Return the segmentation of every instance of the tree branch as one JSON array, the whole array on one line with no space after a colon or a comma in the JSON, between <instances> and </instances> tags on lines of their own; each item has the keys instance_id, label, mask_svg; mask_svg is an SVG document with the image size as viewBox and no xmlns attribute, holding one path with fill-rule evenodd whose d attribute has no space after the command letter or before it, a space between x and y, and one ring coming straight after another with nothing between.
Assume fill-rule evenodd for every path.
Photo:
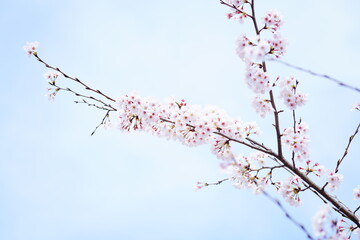
<instances>
[{"instance_id":1,"label":"tree branch","mask_svg":"<svg viewBox=\"0 0 360 240\"><path fill-rule=\"evenodd\" d=\"M58 68L56 66L56 68L51 66L42 60L38 55L39 54L33 54L37 59L37 60L45 65L45 67L52 69L60 73L66 78L70 79L80 84L85 87L86 90L92 91L98 94L99 94L109 100L113 102L115 102L116 101L112 98L106 95L100 91L98 90L96 90L90 87L81 81L77 78L71 77L70 76L66 74Z\"/></svg>"},{"instance_id":2,"label":"tree branch","mask_svg":"<svg viewBox=\"0 0 360 240\"><path fill-rule=\"evenodd\" d=\"M280 60L276 58L268 58L268 60L277 62L289 67L300 71L305 72L314 76L321 77L336 83L337 84L342 87L344 87L360 93L360 88L352 86L343 82L328 75L324 74L317 73L311 70L300 67L286 62L282 60Z\"/></svg>"}]
</instances>

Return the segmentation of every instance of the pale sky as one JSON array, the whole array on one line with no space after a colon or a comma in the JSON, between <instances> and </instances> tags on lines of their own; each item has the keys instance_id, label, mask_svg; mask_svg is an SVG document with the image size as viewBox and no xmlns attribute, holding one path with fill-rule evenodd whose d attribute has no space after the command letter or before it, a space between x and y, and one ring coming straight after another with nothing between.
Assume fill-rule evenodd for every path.
<instances>
[{"instance_id":1,"label":"pale sky","mask_svg":"<svg viewBox=\"0 0 360 240\"><path fill-rule=\"evenodd\" d=\"M243 81L244 65L235 53L235 38L245 32L253 34L250 21L242 25L226 19L227 8L215 0L155 1L14 0L0 2L0 25L3 33L0 42L2 46L0 101L1 112L0 123L0 239L7 240L82 240L143 239L172 240L265 239L272 240L291 239L295 240L306 239L304 233L291 223L271 201L248 190L237 190L228 183L194 192L193 187L197 181L215 182L227 176L218 169L219 160L211 154L210 147L188 148L175 142L140 133L125 134L115 129L99 129L93 137L89 135L104 116L102 111L74 104L75 97L65 93L59 93L54 102L49 102L45 96L47 85L43 75L47 70L33 58L28 58L21 47L28 41L40 41L39 55L49 63L114 97L134 91L146 96L185 98L189 103L218 105L234 117L240 116L244 121L257 121L264 132L260 140L274 147L273 117L261 119L250 106L252 94ZM355 0L344 1L326 0L282 1L256 1L258 17L268 9L277 9L282 12L285 21L281 34L290 42L283 60L322 73L326 73L347 83L359 87L358 65L360 28L360 2ZM296 76L300 81L300 88L309 94L309 102L297 112L310 126L312 159L333 169L360 119L359 112L351 112L350 107L360 99L360 94L338 86L331 82L296 71L275 63L268 63L269 72L274 76ZM342 187L335 193L353 209L360 203L353 200L352 189L360 184L359 170L360 138L355 139L341 170L345 177ZM289 212L311 231L311 218L322 203L310 193L303 195L304 206L295 208L283 203ZM289 111L282 116L282 128L289 126L291 117ZM64 86L75 86L62 77L58 82ZM238 151L248 152L240 147Z\"/></svg>"}]
</instances>

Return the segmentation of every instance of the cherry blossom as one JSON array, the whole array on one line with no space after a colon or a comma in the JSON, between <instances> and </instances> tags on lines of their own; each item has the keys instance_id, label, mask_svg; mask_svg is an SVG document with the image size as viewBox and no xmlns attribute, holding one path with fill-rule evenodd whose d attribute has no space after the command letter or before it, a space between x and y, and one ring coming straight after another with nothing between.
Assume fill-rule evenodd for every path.
<instances>
[{"instance_id":1,"label":"cherry blossom","mask_svg":"<svg viewBox=\"0 0 360 240\"><path fill-rule=\"evenodd\" d=\"M250 38L245 35L243 35L238 38L236 42L236 47L237 45L236 51L238 55L246 64L250 64L254 62L258 62L260 63L264 60L265 56L271 52L274 47L271 46L272 42L271 42L264 40L260 40L259 37Z\"/></svg>"},{"instance_id":2,"label":"cherry blossom","mask_svg":"<svg viewBox=\"0 0 360 240\"><path fill-rule=\"evenodd\" d=\"M280 85L281 89L279 97L283 99L285 104L290 110L294 110L298 107L304 105L307 100L307 95L297 91L297 89L298 81L294 78L296 77L289 77L281 81Z\"/></svg>"},{"instance_id":3,"label":"cherry blossom","mask_svg":"<svg viewBox=\"0 0 360 240\"><path fill-rule=\"evenodd\" d=\"M234 12L228 13L226 15L228 19L233 19L239 22L239 23L243 23L245 18L249 17L248 16L248 14L242 11L236 10Z\"/></svg>"},{"instance_id":4,"label":"cherry blossom","mask_svg":"<svg viewBox=\"0 0 360 240\"><path fill-rule=\"evenodd\" d=\"M255 95L253 99L252 106L255 108L256 112L260 114L260 116L264 118L264 117L270 113L274 112L274 110L271 104L271 101L265 98L260 95Z\"/></svg>"},{"instance_id":5,"label":"cherry blossom","mask_svg":"<svg viewBox=\"0 0 360 240\"><path fill-rule=\"evenodd\" d=\"M282 37L279 33L275 33L272 35L273 37L272 39L268 39L267 42L270 47L270 49L269 53L272 54L278 58L279 57L283 55L284 55L285 51L286 51L286 47L287 43Z\"/></svg>"},{"instance_id":6,"label":"cherry blossom","mask_svg":"<svg viewBox=\"0 0 360 240\"><path fill-rule=\"evenodd\" d=\"M262 18L262 20L265 25L267 29L271 29L275 31L283 24L282 19L281 13L276 10L269 10Z\"/></svg>"},{"instance_id":7,"label":"cherry blossom","mask_svg":"<svg viewBox=\"0 0 360 240\"><path fill-rule=\"evenodd\" d=\"M58 78L59 74L59 73L54 71L52 72L48 72L44 74L44 78L50 82L50 83L54 84L56 79Z\"/></svg>"},{"instance_id":8,"label":"cherry blossom","mask_svg":"<svg viewBox=\"0 0 360 240\"><path fill-rule=\"evenodd\" d=\"M353 190L354 198L356 199L360 199L360 185L359 185Z\"/></svg>"},{"instance_id":9,"label":"cherry blossom","mask_svg":"<svg viewBox=\"0 0 360 240\"><path fill-rule=\"evenodd\" d=\"M330 191L333 191L337 189L343 180L343 175L342 175L338 173L330 172L327 177L328 184Z\"/></svg>"},{"instance_id":10,"label":"cherry blossom","mask_svg":"<svg viewBox=\"0 0 360 240\"><path fill-rule=\"evenodd\" d=\"M302 202L299 196L299 194L301 190L301 186L302 180L298 177L296 176L292 176L285 181L280 181L279 183L279 187L278 191L290 205L294 206L298 206L302 204Z\"/></svg>"},{"instance_id":11,"label":"cherry blossom","mask_svg":"<svg viewBox=\"0 0 360 240\"><path fill-rule=\"evenodd\" d=\"M37 53L37 49L39 45L39 42L27 42L25 46L23 48L25 51L28 56L29 54L29 56Z\"/></svg>"},{"instance_id":12,"label":"cherry blossom","mask_svg":"<svg viewBox=\"0 0 360 240\"><path fill-rule=\"evenodd\" d=\"M311 160L307 160L306 163L306 167L307 168L299 167L300 170L304 170L307 175L310 173L314 173L316 176L320 177L324 175L326 171L325 167L324 166L319 164L320 163L314 163L312 164Z\"/></svg>"},{"instance_id":13,"label":"cherry blossom","mask_svg":"<svg viewBox=\"0 0 360 240\"><path fill-rule=\"evenodd\" d=\"M269 76L261 69L260 69L258 65L253 65L248 68L246 72L245 81L250 89L255 93L262 94L266 93L266 92L270 91L271 87L270 80Z\"/></svg>"},{"instance_id":14,"label":"cherry blossom","mask_svg":"<svg viewBox=\"0 0 360 240\"><path fill-rule=\"evenodd\" d=\"M239 8L243 6L247 1L248 0L224 0L224 2L228 4L237 8Z\"/></svg>"},{"instance_id":15,"label":"cherry blossom","mask_svg":"<svg viewBox=\"0 0 360 240\"><path fill-rule=\"evenodd\" d=\"M47 88L48 93L45 95L48 99L49 100L54 100L56 96L60 89L56 87L54 88Z\"/></svg>"},{"instance_id":16,"label":"cherry blossom","mask_svg":"<svg viewBox=\"0 0 360 240\"><path fill-rule=\"evenodd\" d=\"M299 124L296 124L296 128L290 127L285 129L283 133L282 142L290 148L296 155L296 160L300 161L308 158L309 156L308 144L310 140L310 139L307 133L308 133L309 128L307 124L303 122Z\"/></svg>"},{"instance_id":17,"label":"cherry blossom","mask_svg":"<svg viewBox=\"0 0 360 240\"><path fill-rule=\"evenodd\" d=\"M327 205L324 205L319 209L313 217L312 220L312 224L315 235L321 237L325 237L326 233L325 224L328 220L329 214L331 210L331 206Z\"/></svg>"}]
</instances>

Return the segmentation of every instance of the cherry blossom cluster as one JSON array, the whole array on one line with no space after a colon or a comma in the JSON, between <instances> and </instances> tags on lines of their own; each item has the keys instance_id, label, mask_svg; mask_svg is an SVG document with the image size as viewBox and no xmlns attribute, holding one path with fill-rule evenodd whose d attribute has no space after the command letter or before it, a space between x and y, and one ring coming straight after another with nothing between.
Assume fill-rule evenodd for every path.
<instances>
[{"instance_id":1,"label":"cherry blossom cluster","mask_svg":"<svg viewBox=\"0 0 360 240\"><path fill-rule=\"evenodd\" d=\"M245 77L245 80L249 88L255 93L259 94L263 94L267 92L271 89L271 84L270 84L268 75L262 70L257 67L259 66L253 65L247 69L247 73Z\"/></svg>"},{"instance_id":2,"label":"cherry blossom cluster","mask_svg":"<svg viewBox=\"0 0 360 240\"><path fill-rule=\"evenodd\" d=\"M309 129L306 123L302 122L303 123L297 124L296 125L294 130L294 127L290 127L285 129L282 135L282 142L289 147L289 149L295 153L296 154L295 159L300 161L303 160L307 160L309 156L308 144L310 140L308 135L308 131Z\"/></svg>"},{"instance_id":3,"label":"cherry blossom cluster","mask_svg":"<svg viewBox=\"0 0 360 240\"><path fill-rule=\"evenodd\" d=\"M50 100L54 100L57 94L60 90L60 88L55 85L55 82L59 75L59 73L54 71L50 72L48 72L44 74L44 77L52 87L51 88L47 88L47 94L45 96Z\"/></svg>"},{"instance_id":4,"label":"cherry blossom cluster","mask_svg":"<svg viewBox=\"0 0 360 240\"><path fill-rule=\"evenodd\" d=\"M291 176L285 181L280 181L278 184L278 191L282 196L290 205L294 206L298 206L302 204L302 202L299 196L299 194L301 191L302 180L299 177L295 176Z\"/></svg>"},{"instance_id":5,"label":"cherry blossom cluster","mask_svg":"<svg viewBox=\"0 0 360 240\"><path fill-rule=\"evenodd\" d=\"M25 46L22 48L25 50L26 54L30 56L37 53L37 49L39 45L39 42L27 42Z\"/></svg>"},{"instance_id":6,"label":"cherry blossom cluster","mask_svg":"<svg viewBox=\"0 0 360 240\"><path fill-rule=\"evenodd\" d=\"M298 107L304 105L307 100L307 95L302 93L297 90L298 82L295 78L296 77L289 77L280 82L281 91L279 97L283 99L285 104L290 110L294 110Z\"/></svg>"},{"instance_id":7,"label":"cherry blossom cluster","mask_svg":"<svg viewBox=\"0 0 360 240\"><path fill-rule=\"evenodd\" d=\"M315 234L318 238L318 240L346 240L350 239L349 234L355 229L350 225L349 225L342 219L338 220L331 215L331 206L327 205L323 205L315 214L312 219L312 224ZM354 233L359 233L356 229Z\"/></svg>"},{"instance_id":8,"label":"cherry blossom cluster","mask_svg":"<svg viewBox=\"0 0 360 240\"><path fill-rule=\"evenodd\" d=\"M60 90L58 87L54 87L52 88L47 88L47 92L48 90L47 94L44 95L51 101L56 99L55 98L57 94Z\"/></svg>"},{"instance_id":9,"label":"cherry blossom cluster","mask_svg":"<svg viewBox=\"0 0 360 240\"><path fill-rule=\"evenodd\" d=\"M286 47L286 41L282 37L278 30L282 24L282 18L279 12L273 10L266 13L263 19L264 27L258 32L256 37L249 37L245 34L239 37L236 43L237 47L236 51L239 57L246 63L258 62L262 62L267 54L272 54L276 57L280 57L285 53ZM260 36L261 31L267 29L271 30L271 37L266 39L261 39ZM240 14L246 16L247 14L242 11Z\"/></svg>"},{"instance_id":10,"label":"cherry blossom cluster","mask_svg":"<svg viewBox=\"0 0 360 240\"><path fill-rule=\"evenodd\" d=\"M245 74L245 81L247 85L256 95L253 99L253 104L252 104L256 111L263 118L274 111L273 107L269 99L258 94L265 94L269 92L275 84L271 82L269 75L266 71L264 65L265 56L270 55L278 57L284 54L286 46L286 43L281 36L278 31L282 23L282 18L279 12L273 10L266 13L263 19L264 26L255 37L250 37L244 34L237 39L236 44L236 53L245 64L246 65ZM266 30L270 29L271 37L267 39L261 39L260 35L262 30ZM247 16L242 10L242 15Z\"/></svg>"},{"instance_id":11,"label":"cherry blossom cluster","mask_svg":"<svg viewBox=\"0 0 360 240\"><path fill-rule=\"evenodd\" d=\"M270 183L270 179L271 174L266 174L263 176L259 176L259 171L268 169L265 165L268 155L262 152L256 151L247 156L241 154L237 156L237 157L225 162L221 165L225 172L230 175L235 187L239 189L248 188L253 189L255 193L260 193Z\"/></svg>"},{"instance_id":12,"label":"cherry blossom cluster","mask_svg":"<svg viewBox=\"0 0 360 240\"><path fill-rule=\"evenodd\" d=\"M253 99L252 105L256 111L260 116L264 118L267 114L274 112L274 108L272 107L271 102L269 99L263 97L263 95L255 95Z\"/></svg>"},{"instance_id":13,"label":"cherry blossom cluster","mask_svg":"<svg viewBox=\"0 0 360 240\"><path fill-rule=\"evenodd\" d=\"M212 106L201 107L197 105L188 105L185 100L176 101L171 97L162 102L150 97L142 97L136 94L125 95L117 99L118 123L119 129L126 131L143 131L150 132L158 136L176 140L190 147L205 144L210 144L212 148L212 152L219 158L225 160L233 159L233 154L231 150L230 139L238 140L242 140L251 135L261 133L256 124L251 122L245 123L235 118L231 118L222 110L216 107Z\"/></svg>"}]
</instances>

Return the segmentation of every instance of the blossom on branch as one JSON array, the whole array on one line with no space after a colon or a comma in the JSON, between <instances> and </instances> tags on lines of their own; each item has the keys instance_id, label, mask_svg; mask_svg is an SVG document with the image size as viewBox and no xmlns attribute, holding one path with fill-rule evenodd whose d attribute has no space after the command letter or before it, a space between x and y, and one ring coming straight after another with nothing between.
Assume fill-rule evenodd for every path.
<instances>
[{"instance_id":1,"label":"blossom on branch","mask_svg":"<svg viewBox=\"0 0 360 240\"><path fill-rule=\"evenodd\" d=\"M299 196L301 189L302 180L299 177L295 176L291 176L285 181L283 181L279 182L279 187L278 191L290 205L294 206L298 206L302 204L302 202Z\"/></svg>"},{"instance_id":2,"label":"blossom on branch","mask_svg":"<svg viewBox=\"0 0 360 240\"><path fill-rule=\"evenodd\" d=\"M303 160L307 159L309 156L308 144L310 140L308 133L309 128L306 123L303 122L299 124L296 124L296 128L290 127L285 129L282 135L282 142L289 147L289 149L293 151L296 155L296 160L300 161Z\"/></svg>"},{"instance_id":3,"label":"blossom on branch","mask_svg":"<svg viewBox=\"0 0 360 240\"><path fill-rule=\"evenodd\" d=\"M342 175L338 173L330 172L327 177L328 185L330 190L333 191L337 189L340 185L343 180L343 175Z\"/></svg>"},{"instance_id":4,"label":"blossom on branch","mask_svg":"<svg viewBox=\"0 0 360 240\"><path fill-rule=\"evenodd\" d=\"M298 107L302 106L306 103L307 99L307 95L297 91L298 82L296 78L294 77L289 77L280 82L281 91L279 97L283 99L285 104L290 110L294 110Z\"/></svg>"},{"instance_id":5,"label":"blossom on branch","mask_svg":"<svg viewBox=\"0 0 360 240\"><path fill-rule=\"evenodd\" d=\"M213 153L218 157L222 159L228 159L232 157L230 143L231 140L243 140L251 135L258 135L260 131L256 124L251 122L247 123L243 122L238 119L229 117L224 111L213 106L209 106L202 108L197 105L189 105L183 100L178 102L171 98L162 102L152 98L146 97L142 97L136 94L125 95L117 99L118 123L119 129L126 131L145 131L169 139L177 140L188 146L196 146L208 143L212 146Z\"/></svg>"},{"instance_id":6,"label":"blossom on branch","mask_svg":"<svg viewBox=\"0 0 360 240\"><path fill-rule=\"evenodd\" d=\"M255 108L256 112L260 114L260 116L264 118L264 117L270 113L274 112L274 110L271 104L271 101L265 98L265 99L260 95L255 95L253 99L252 106Z\"/></svg>"},{"instance_id":7,"label":"blossom on branch","mask_svg":"<svg viewBox=\"0 0 360 240\"><path fill-rule=\"evenodd\" d=\"M37 49L39 45L39 42L35 41L37 42L27 42L25 46L22 48L25 50L26 54L30 56L30 55L37 54Z\"/></svg>"}]
</instances>

